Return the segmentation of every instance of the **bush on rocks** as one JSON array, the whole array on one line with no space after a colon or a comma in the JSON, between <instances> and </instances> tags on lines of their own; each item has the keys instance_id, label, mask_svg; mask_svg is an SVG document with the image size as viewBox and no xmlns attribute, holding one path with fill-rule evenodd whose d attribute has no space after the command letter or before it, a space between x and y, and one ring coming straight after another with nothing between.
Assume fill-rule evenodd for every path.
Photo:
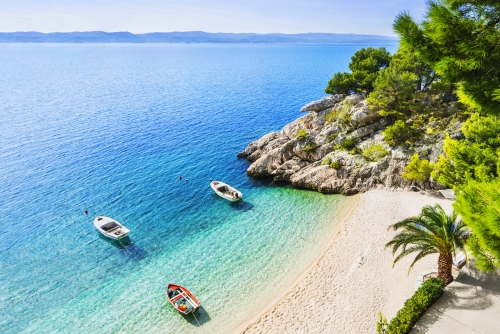
<instances>
[{"instance_id":1,"label":"bush on rocks","mask_svg":"<svg viewBox=\"0 0 500 334\"><path fill-rule=\"evenodd\" d=\"M380 144L373 144L369 146L362 150L362 154L367 160L372 161L378 161L380 160L389 154L389 152Z\"/></svg>"},{"instance_id":2,"label":"bush on rocks","mask_svg":"<svg viewBox=\"0 0 500 334\"><path fill-rule=\"evenodd\" d=\"M318 145L312 141L309 141L304 147L302 150L305 152L315 152L318 147Z\"/></svg>"},{"instance_id":3,"label":"bush on rocks","mask_svg":"<svg viewBox=\"0 0 500 334\"><path fill-rule=\"evenodd\" d=\"M333 161L330 163L330 167L334 169L338 170L342 167L342 163L339 161Z\"/></svg>"},{"instance_id":4,"label":"bush on rocks","mask_svg":"<svg viewBox=\"0 0 500 334\"><path fill-rule=\"evenodd\" d=\"M302 129L298 131L297 136L298 139L301 140L307 137L307 131L304 129Z\"/></svg>"}]
</instances>

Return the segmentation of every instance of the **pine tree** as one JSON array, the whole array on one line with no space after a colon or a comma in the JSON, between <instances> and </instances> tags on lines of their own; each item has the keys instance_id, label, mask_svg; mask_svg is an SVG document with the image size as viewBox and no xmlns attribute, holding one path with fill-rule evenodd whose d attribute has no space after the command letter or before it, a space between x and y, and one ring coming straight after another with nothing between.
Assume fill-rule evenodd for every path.
<instances>
[{"instance_id":1,"label":"pine tree","mask_svg":"<svg viewBox=\"0 0 500 334\"><path fill-rule=\"evenodd\" d=\"M483 182L471 181L458 192L456 201L454 205L455 210L459 213L466 224L471 230L473 234L467 243L473 254L476 266L480 269L490 272L494 271L495 267L500 267L500 179L490 182Z\"/></svg>"},{"instance_id":2,"label":"pine tree","mask_svg":"<svg viewBox=\"0 0 500 334\"><path fill-rule=\"evenodd\" d=\"M500 0L442 0L429 2L425 19L421 24L417 24L411 17L409 13L401 13L396 19L394 26L395 31L401 36L401 46L414 50L441 76L448 82L457 84L457 92L461 101L479 109L485 113L500 114L500 49Z\"/></svg>"},{"instance_id":3,"label":"pine tree","mask_svg":"<svg viewBox=\"0 0 500 334\"><path fill-rule=\"evenodd\" d=\"M330 94L349 94L357 92L371 92L373 89L373 83L375 80L380 69L388 66L391 59L391 55L384 47L378 48L369 47L369 48L358 50L351 59L349 66L351 73L343 72L337 72L334 76L328 83L325 93Z\"/></svg>"}]
</instances>

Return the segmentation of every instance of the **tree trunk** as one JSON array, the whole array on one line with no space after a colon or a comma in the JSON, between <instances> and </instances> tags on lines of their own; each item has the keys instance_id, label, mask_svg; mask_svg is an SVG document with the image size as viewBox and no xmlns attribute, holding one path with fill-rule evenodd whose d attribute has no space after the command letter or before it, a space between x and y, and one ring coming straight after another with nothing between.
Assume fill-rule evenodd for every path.
<instances>
[{"instance_id":1,"label":"tree trunk","mask_svg":"<svg viewBox=\"0 0 500 334\"><path fill-rule=\"evenodd\" d=\"M438 277L442 279L444 283L445 287L453 281L452 270L452 268L453 260L451 252L450 254L441 254L439 255L438 264Z\"/></svg>"}]
</instances>

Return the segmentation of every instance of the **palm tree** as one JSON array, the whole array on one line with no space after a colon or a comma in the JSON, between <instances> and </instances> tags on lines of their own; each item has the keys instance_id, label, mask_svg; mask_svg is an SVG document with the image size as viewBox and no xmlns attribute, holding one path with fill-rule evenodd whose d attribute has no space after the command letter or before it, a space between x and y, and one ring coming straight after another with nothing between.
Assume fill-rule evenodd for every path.
<instances>
[{"instance_id":1,"label":"palm tree","mask_svg":"<svg viewBox=\"0 0 500 334\"><path fill-rule=\"evenodd\" d=\"M409 271L411 270L416 262L428 255L436 253L439 253L438 266L438 276L444 281L445 286L453 281L452 273L453 256L458 248L463 249L464 245L469 233L466 229L461 219L458 219L458 214L453 211L448 216L440 205L437 204L433 206L428 205L422 208L422 212L417 216L406 219L391 226L395 230L402 229L385 247L392 247L392 252L394 256L401 247L401 251L394 260L393 266L402 258L414 252L418 253L410 266Z\"/></svg>"}]
</instances>

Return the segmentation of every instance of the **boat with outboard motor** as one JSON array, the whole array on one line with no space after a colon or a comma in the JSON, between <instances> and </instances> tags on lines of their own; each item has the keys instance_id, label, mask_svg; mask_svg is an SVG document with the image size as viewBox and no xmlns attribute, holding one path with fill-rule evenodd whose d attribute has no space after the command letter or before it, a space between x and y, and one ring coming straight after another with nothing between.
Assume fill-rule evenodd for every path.
<instances>
[{"instance_id":1,"label":"boat with outboard motor","mask_svg":"<svg viewBox=\"0 0 500 334\"><path fill-rule=\"evenodd\" d=\"M117 240L124 238L130 234L130 230L120 223L113 219L108 217L102 216L97 216L94 220L94 225L100 233L107 237L112 239Z\"/></svg>"},{"instance_id":2,"label":"boat with outboard motor","mask_svg":"<svg viewBox=\"0 0 500 334\"><path fill-rule=\"evenodd\" d=\"M214 192L221 197L232 202L242 200L243 196L243 195L240 191L233 187L223 182L210 180L210 185Z\"/></svg>"}]
</instances>

